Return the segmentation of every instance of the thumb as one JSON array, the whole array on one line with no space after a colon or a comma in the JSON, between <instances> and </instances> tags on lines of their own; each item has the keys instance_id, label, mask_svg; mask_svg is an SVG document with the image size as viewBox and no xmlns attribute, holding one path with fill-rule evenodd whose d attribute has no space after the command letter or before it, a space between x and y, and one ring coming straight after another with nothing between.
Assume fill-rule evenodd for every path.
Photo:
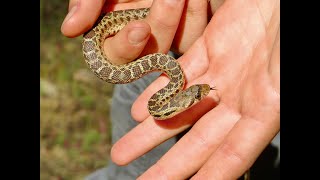
<instances>
[{"instance_id":1,"label":"thumb","mask_svg":"<svg viewBox=\"0 0 320 180\"><path fill-rule=\"evenodd\" d=\"M69 11L64 20L61 26L61 30L62 34L70 38L78 36L84 33L90 29L94 24L98 18L101 12L101 10L104 4L105 0L89 0L91 1L85 0L71 0L69 4Z\"/></svg>"}]
</instances>

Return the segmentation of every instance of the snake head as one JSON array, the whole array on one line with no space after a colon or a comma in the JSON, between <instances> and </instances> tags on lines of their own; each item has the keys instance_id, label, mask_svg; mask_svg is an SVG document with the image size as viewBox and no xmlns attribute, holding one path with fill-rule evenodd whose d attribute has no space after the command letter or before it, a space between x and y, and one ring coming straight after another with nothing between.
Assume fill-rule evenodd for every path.
<instances>
[{"instance_id":1,"label":"snake head","mask_svg":"<svg viewBox=\"0 0 320 180\"><path fill-rule=\"evenodd\" d=\"M172 117L186 110L195 104L200 101L208 95L210 90L214 89L209 87L211 86L204 84L198 84L190 87L185 90L180 92L175 96L166 104L157 110L155 111L151 111L149 110L150 113L155 119L160 120L164 120Z\"/></svg>"},{"instance_id":2,"label":"snake head","mask_svg":"<svg viewBox=\"0 0 320 180\"><path fill-rule=\"evenodd\" d=\"M181 112L192 106L206 97L209 93L211 89L209 85L207 84L196 84L198 85L193 85L186 89L176 96L179 100L175 100L180 102Z\"/></svg>"},{"instance_id":3,"label":"snake head","mask_svg":"<svg viewBox=\"0 0 320 180\"><path fill-rule=\"evenodd\" d=\"M188 95L194 96L195 99L199 101L201 100L209 94L210 90L212 90L212 88L207 84L196 84L198 85L194 85L190 87L186 90L186 93L188 93ZM187 92L190 91L190 93Z\"/></svg>"}]
</instances>

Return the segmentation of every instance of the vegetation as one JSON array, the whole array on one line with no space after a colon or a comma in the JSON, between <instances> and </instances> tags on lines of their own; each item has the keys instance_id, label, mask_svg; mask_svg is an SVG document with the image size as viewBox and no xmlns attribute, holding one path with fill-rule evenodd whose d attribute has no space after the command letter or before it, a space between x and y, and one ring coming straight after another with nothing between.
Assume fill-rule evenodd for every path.
<instances>
[{"instance_id":1,"label":"vegetation","mask_svg":"<svg viewBox=\"0 0 320 180\"><path fill-rule=\"evenodd\" d=\"M46 180L67 179L80 179L97 169L107 165L110 148L110 132L109 109L113 86L100 80L94 76L86 66L81 53L81 37L72 39L64 37L60 31L60 27L68 8L68 1L64 0L57 0L53 1L41 0L40 5L40 103L40 179Z\"/></svg>"}]
</instances>

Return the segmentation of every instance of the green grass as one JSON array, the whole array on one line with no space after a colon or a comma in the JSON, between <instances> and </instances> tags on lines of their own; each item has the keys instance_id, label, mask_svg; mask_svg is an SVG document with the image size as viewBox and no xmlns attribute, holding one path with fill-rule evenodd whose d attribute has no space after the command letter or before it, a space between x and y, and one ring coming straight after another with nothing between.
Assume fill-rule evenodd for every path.
<instances>
[{"instance_id":1,"label":"green grass","mask_svg":"<svg viewBox=\"0 0 320 180\"><path fill-rule=\"evenodd\" d=\"M109 109L113 86L96 78L86 66L81 53L81 37L72 39L64 37L60 32L60 26L67 11L68 1L48 1L40 0L40 43L41 47L40 52L40 179L47 180L64 179L80 179L97 169L107 165L109 157L110 145L111 137L109 115Z\"/></svg>"}]
</instances>

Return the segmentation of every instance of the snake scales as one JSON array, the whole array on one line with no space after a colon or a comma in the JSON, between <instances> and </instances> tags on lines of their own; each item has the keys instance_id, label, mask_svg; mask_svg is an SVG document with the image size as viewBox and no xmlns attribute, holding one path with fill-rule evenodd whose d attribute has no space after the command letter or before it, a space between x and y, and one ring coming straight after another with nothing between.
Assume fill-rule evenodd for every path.
<instances>
[{"instance_id":1,"label":"snake scales","mask_svg":"<svg viewBox=\"0 0 320 180\"><path fill-rule=\"evenodd\" d=\"M83 53L85 61L91 70L101 79L109 83L118 84L122 84L131 82L140 78L148 73L155 71L162 71L170 78L170 82L163 88L154 94L148 101L148 108L149 112L155 119L162 120L170 118L183 111L204 98L212 88L207 84L200 84L194 85L183 91L185 80L183 72L178 62L172 57L168 55L159 53L150 54L140 58L127 64L119 65L113 65L104 54L103 47L104 40L108 37L114 35L119 32L129 21L143 19L149 14L149 8L142 8L140 9L135 9L115 11L108 13L98 20L94 28L84 34L83 43Z\"/></svg>"}]
</instances>

